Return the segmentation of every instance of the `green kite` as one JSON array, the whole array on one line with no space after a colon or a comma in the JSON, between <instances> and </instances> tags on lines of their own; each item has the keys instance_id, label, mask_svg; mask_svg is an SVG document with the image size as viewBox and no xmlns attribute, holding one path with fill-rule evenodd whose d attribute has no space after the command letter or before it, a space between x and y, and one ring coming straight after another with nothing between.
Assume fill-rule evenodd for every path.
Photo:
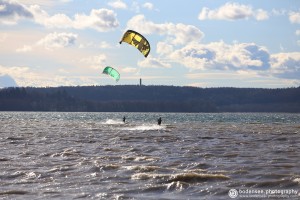
<instances>
[{"instance_id":1,"label":"green kite","mask_svg":"<svg viewBox=\"0 0 300 200\"><path fill-rule=\"evenodd\" d=\"M105 68L102 73L105 74L109 75L117 81L115 82L118 82L120 78L120 75L118 71L113 68L109 66L105 67Z\"/></svg>"}]
</instances>

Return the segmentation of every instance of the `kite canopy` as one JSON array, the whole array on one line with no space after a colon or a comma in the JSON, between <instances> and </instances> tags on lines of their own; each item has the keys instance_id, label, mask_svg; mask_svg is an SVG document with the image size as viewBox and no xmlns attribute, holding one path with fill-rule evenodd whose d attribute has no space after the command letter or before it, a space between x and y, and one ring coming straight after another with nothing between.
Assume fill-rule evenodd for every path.
<instances>
[{"instance_id":1,"label":"kite canopy","mask_svg":"<svg viewBox=\"0 0 300 200\"><path fill-rule=\"evenodd\" d=\"M147 57L150 52L150 45L146 38L139 33L132 30L129 30L125 32L120 43L125 42L135 47L146 57Z\"/></svg>"},{"instance_id":2,"label":"kite canopy","mask_svg":"<svg viewBox=\"0 0 300 200\"><path fill-rule=\"evenodd\" d=\"M105 74L109 75L116 80L116 82L120 79L120 75L117 70L116 70L113 68L109 66L105 67L105 68L102 73Z\"/></svg>"}]
</instances>

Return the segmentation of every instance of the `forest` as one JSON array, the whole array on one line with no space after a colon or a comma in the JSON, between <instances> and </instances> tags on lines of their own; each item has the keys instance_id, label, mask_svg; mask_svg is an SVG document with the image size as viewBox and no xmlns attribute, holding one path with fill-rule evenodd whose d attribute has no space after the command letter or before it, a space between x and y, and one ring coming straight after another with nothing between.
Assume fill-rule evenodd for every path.
<instances>
[{"instance_id":1,"label":"forest","mask_svg":"<svg viewBox=\"0 0 300 200\"><path fill-rule=\"evenodd\" d=\"M0 111L47 111L70 112L185 112L189 113L196 112L279 112L300 113L300 87L294 88L265 89L259 88L207 88L167 86L121 85L119 86L96 86L52 87L39 88L27 87L18 87L4 88L0 89Z\"/></svg>"}]
</instances>

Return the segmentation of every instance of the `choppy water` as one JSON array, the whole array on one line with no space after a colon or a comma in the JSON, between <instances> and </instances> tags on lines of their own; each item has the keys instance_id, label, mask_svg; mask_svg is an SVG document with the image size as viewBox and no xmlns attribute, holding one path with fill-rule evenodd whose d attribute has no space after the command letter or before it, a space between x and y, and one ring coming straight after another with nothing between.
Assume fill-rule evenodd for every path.
<instances>
[{"instance_id":1,"label":"choppy water","mask_svg":"<svg viewBox=\"0 0 300 200\"><path fill-rule=\"evenodd\" d=\"M170 114L148 113L92 113L0 112L0 199L75 199L79 198L88 199L229 199L228 193L230 189L288 189L300 190L300 114L264 114L260 113L236 114ZM157 117L162 117L163 121L161 126L156 125ZM122 120L124 114L127 118L127 123L123 125ZM300 195L295 195L290 198L297 199Z\"/></svg>"}]
</instances>

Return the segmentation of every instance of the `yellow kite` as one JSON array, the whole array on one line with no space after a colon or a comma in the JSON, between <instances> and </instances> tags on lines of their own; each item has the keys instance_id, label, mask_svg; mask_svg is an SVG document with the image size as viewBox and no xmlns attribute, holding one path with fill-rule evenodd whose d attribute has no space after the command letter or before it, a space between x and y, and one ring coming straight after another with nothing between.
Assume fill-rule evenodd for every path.
<instances>
[{"instance_id":1,"label":"yellow kite","mask_svg":"<svg viewBox=\"0 0 300 200\"><path fill-rule=\"evenodd\" d=\"M146 38L139 33L132 30L129 30L125 32L120 43L125 42L135 47L146 57L147 57L150 52L150 45Z\"/></svg>"}]
</instances>

